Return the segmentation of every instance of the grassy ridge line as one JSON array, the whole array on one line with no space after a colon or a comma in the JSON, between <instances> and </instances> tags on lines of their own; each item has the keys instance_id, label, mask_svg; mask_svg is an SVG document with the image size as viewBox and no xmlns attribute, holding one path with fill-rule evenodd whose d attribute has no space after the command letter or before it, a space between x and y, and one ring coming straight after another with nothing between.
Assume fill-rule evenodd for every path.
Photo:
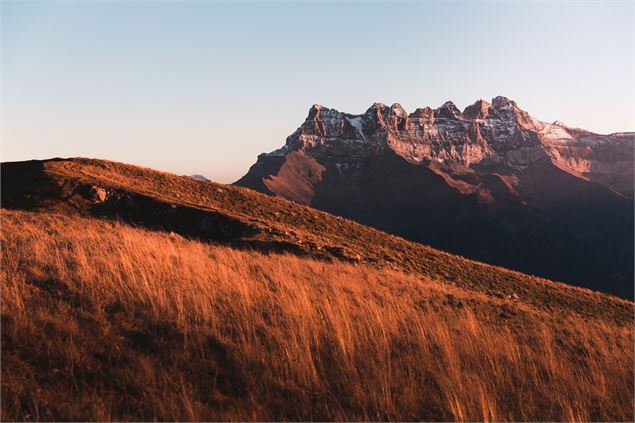
<instances>
[{"instance_id":1,"label":"grassy ridge line","mask_svg":"<svg viewBox=\"0 0 635 423\"><path fill-rule=\"evenodd\" d=\"M195 180L149 169L101 160L83 159L45 162L46 171L60 179L59 185L74 180L139 193L171 203L192 205L217 211L263 227L276 228L284 235L274 239L300 244L304 248L309 245L341 247L350 256L360 258L362 262L399 269L454 283L458 286L497 296L517 295L524 301L555 313L562 310L573 311L589 317L602 316L627 325L633 324L633 303L612 296L535 277L466 259L411 242L308 207L246 189Z\"/></svg>"},{"instance_id":2,"label":"grassy ridge line","mask_svg":"<svg viewBox=\"0 0 635 423\"><path fill-rule=\"evenodd\" d=\"M329 263L290 256L243 252L105 221L46 214L2 211L2 420L486 420L580 420L633 421L633 326L621 326L599 319L584 319L574 313L554 315L516 300L496 298L399 272L337 262Z\"/></svg>"}]
</instances>

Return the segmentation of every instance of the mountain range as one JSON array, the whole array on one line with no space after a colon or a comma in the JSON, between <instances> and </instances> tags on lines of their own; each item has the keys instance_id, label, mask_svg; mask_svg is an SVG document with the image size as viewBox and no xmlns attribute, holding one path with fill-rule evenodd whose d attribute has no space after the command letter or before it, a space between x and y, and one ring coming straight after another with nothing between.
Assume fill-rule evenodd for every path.
<instances>
[{"instance_id":1,"label":"mountain range","mask_svg":"<svg viewBox=\"0 0 635 423\"><path fill-rule=\"evenodd\" d=\"M409 114L398 103L390 106L375 102L364 114L354 115L317 105L311 107L306 119L280 149L258 156L257 162L235 184L311 206L414 241L480 261L629 298L633 298L633 211L634 133L598 134L558 122L546 123L534 118L507 97L496 97L489 103L481 99L461 111L450 101L437 108L420 108Z\"/></svg>"}]
</instances>

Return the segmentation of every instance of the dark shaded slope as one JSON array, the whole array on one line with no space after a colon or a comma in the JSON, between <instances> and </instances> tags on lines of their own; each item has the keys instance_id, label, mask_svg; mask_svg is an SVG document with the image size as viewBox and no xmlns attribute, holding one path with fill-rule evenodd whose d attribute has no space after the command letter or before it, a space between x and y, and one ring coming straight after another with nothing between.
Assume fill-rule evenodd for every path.
<instances>
[{"instance_id":1,"label":"dark shaded slope","mask_svg":"<svg viewBox=\"0 0 635 423\"><path fill-rule=\"evenodd\" d=\"M333 175L318 187L312 206L409 239L482 261L631 298L633 293L633 206L630 200L617 195L602 186L581 180L547 163L538 168L517 173L516 196L497 186L498 179L471 175L470 185L453 187L441 176L425 166L414 166L399 157L392 156L368 159L357 173L347 176Z\"/></svg>"},{"instance_id":2,"label":"dark shaded slope","mask_svg":"<svg viewBox=\"0 0 635 423\"><path fill-rule=\"evenodd\" d=\"M483 166L470 168L456 164L431 163L414 165L391 151L367 157L343 171L323 160L326 170L312 188L315 193L309 204L322 210L440 249L489 263L602 291L633 299L633 206L632 201L598 184L583 180L558 168L548 161L520 170ZM275 175L259 174L262 180L292 178L297 176L279 173ZM295 198L287 192L273 190L275 194L288 198ZM244 179L235 183L241 185Z\"/></svg>"},{"instance_id":3,"label":"dark shaded slope","mask_svg":"<svg viewBox=\"0 0 635 423\"><path fill-rule=\"evenodd\" d=\"M400 104L387 105L376 102L361 114L350 114L319 105L312 105L304 122L288 137L283 147L269 154L260 155L256 164L236 184L310 205L425 244L487 262L627 297L633 299L633 182L635 133L597 134L557 122L547 123L534 118L510 99L498 95L489 103L480 99L462 112L450 101L435 109L422 107L409 114ZM315 168L324 168L319 178L312 177Z\"/></svg>"}]
</instances>

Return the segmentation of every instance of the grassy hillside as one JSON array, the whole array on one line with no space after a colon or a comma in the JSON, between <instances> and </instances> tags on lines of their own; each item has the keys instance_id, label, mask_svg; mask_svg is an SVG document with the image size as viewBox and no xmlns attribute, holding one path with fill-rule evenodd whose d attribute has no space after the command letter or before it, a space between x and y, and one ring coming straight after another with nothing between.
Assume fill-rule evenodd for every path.
<instances>
[{"instance_id":1,"label":"grassy hillside","mask_svg":"<svg viewBox=\"0 0 635 423\"><path fill-rule=\"evenodd\" d=\"M265 251L289 252L299 256L320 259L334 259L371 266L378 269L392 269L444 281L474 292L498 298L518 297L523 302L550 313L575 312L586 317L607 319L622 324L633 322L633 303L598 293L480 263L414 243L302 205L258 193L252 190L202 181L144 168L101 160L83 159L55 159L57 160L2 163L2 207L27 210L53 211L65 214L114 218L149 228L173 232L207 241L218 242L238 248Z\"/></svg>"},{"instance_id":2,"label":"grassy hillside","mask_svg":"<svg viewBox=\"0 0 635 423\"><path fill-rule=\"evenodd\" d=\"M419 274L383 269L361 262L321 261L289 254L267 254L192 241L178 235L133 228L120 223L43 213L2 211L2 421L11 420L489 420L633 420L633 346L632 303L523 276L514 276L525 283L554 288L553 299L563 292L585 305L596 300L599 312L595 318L553 302L526 301L524 297L495 295ZM452 257L453 262L476 268L477 264ZM237 189L234 195L249 195Z\"/></svg>"}]
</instances>

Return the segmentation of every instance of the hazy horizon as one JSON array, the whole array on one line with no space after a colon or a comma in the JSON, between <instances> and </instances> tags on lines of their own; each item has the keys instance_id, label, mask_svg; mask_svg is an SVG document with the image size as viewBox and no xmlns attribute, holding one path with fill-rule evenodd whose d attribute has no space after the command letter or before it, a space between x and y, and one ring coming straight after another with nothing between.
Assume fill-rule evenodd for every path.
<instances>
[{"instance_id":1,"label":"hazy horizon","mask_svg":"<svg viewBox=\"0 0 635 423\"><path fill-rule=\"evenodd\" d=\"M316 103L350 113L363 113L373 102L400 103L409 113L419 106L437 107L450 99L461 109L478 99L506 95L537 119L549 122L557 120L600 133L633 131L633 4L629 2L603 3L541 3L485 4L414 2L383 3L281 2L89 3L53 2L2 2L2 161L78 156L95 157L137 164L180 174L200 174L219 182L233 182L245 173L258 154L279 148L304 119L310 106Z\"/></svg>"}]
</instances>

